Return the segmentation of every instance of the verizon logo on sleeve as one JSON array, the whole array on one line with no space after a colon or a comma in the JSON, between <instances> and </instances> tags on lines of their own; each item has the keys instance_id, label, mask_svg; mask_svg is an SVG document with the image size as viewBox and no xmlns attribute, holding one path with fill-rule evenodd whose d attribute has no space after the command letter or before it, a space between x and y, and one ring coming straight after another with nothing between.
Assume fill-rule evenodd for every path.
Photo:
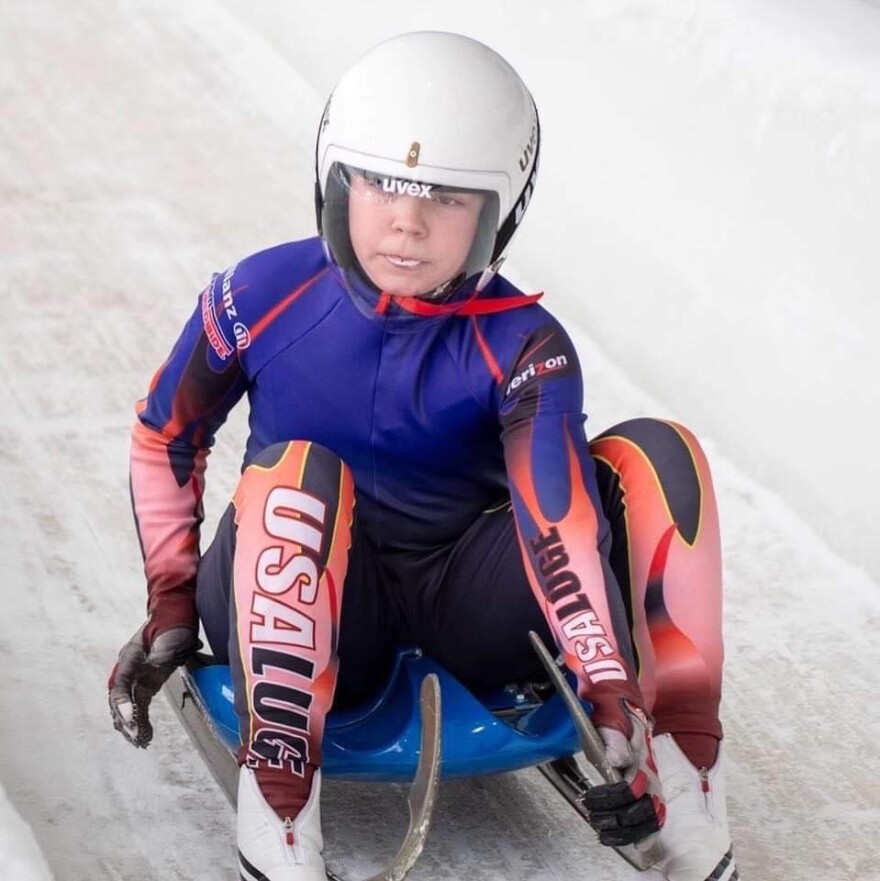
<instances>
[{"instance_id":1,"label":"verizon logo on sleeve","mask_svg":"<svg viewBox=\"0 0 880 881\"><path fill-rule=\"evenodd\" d=\"M523 370L513 377L506 389L506 394L509 394L531 380L562 369L568 366L568 360L565 355L562 354L550 357L542 361L532 362Z\"/></svg>"}]
</instances>

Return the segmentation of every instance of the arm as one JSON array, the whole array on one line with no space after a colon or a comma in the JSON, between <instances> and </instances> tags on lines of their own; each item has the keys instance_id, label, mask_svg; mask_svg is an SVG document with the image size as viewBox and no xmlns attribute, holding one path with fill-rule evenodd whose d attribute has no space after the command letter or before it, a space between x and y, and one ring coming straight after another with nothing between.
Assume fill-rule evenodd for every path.
<instances>
[{"instance_id":1,"label":"arm","mask_svg":"<svg viewBox=\"0 0 880 881\"><path fill-rule=\"evenodd\" d=\"M138 417L132 432L130 478L132 505L144 560L148 597L148 619L121 651L109 681L110 705L116 728L136 746L147 746L153 734L148 712L149 703L175 667L199 646L195 593L206 460L215 433L247 386L234 346L223 345L223 327L219 324L215 304L220 302L221 276L216 276L200 297L199 306L186 324L168 359L153 378L147 398L137 404Z\"/></svg>"},{"instance_id":2,"label":"arm","mask_svg":"<svg viewBox=\"0 0 880 881\"><path fill-rule=\"evenodd\" d=\"M198 625L195 610L195 577L199 556L199 531L203 516L202 500L207 459L215 434L247 387L236 349L215 345L223 328L218 323L215 308L222 276L216 276L200 297L199 305L187 323L167 360L153 377L147 398L137 404L137 419L132 431L130 466L131 497L136 526L143 555L148 595L149 637L157 635L172 622Z\"/></svg>"},{"instance_id":3,"label":"arm","mask_svg":"<svg viewBox=\"0 0 880 881\"><path fill-rule=\"evenodd\" d=\"M579 696L593 703L593 720L605 744L608 762L622 771L620 782L593 787L588 794L591 822L603 843L615 846L640 841L661 827L665 810L651 750L651 725L637 681L629 627L620 588L609 562L610 531L601 506L595 472L583 428L581 371L574 348L564 330L553 321L529 335L503 379L499 409L506 465L520 548L529 582L552 630L567 667L576 675Z\"/></svg>"},{"instance_id":4,"label":"arm","mask_svg":"<svg viewBox=\"0 0 880 881\"><path fill-rule=\"evenodd\" d=\"M548 323L530 335L509 367L501 391L500 417L508 478L524 566L535 595L553 631L567 666L577 677L579 697L590 699L595 705L595 722L628 733L629 725L619 704L622 698L639 707L643 704L636 677L625 609L619 586L608 561L610 534L599 500L594 463L589 453L583 427L581 374L577 356L567 335L557 323Z\"/></svg>"}]
</instances>

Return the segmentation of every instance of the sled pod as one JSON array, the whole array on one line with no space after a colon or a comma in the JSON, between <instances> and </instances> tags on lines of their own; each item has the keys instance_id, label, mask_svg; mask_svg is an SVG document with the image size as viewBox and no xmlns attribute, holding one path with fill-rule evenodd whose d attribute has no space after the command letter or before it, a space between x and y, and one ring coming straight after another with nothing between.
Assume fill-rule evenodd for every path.
<instances>
[{"instance_id":1,"label":"sled pod","mask_svg":"<svg viewBox=\"0 0 880 881\"><path fill-rule=\"evenodd\" d=\"M536 765L576 753L580 748L578 735L563 701L555 694L543 703L527 696L523 690L511 688L476 697L440 665L413 647L401 649L385 689L373 701L352 709L331 712L325 726L322 773L329 778L369 781L411 781L418 765L421 723L419 705L421 681L430 673L438 676L443 703L441 777L452 778L512 771ZM239 747L237 719L234 712L232 680L228 666L211 663L204 655L198 663L191 664L185 673L191 693L217 735L231 753Z\"/></svg>"}]
</instances>

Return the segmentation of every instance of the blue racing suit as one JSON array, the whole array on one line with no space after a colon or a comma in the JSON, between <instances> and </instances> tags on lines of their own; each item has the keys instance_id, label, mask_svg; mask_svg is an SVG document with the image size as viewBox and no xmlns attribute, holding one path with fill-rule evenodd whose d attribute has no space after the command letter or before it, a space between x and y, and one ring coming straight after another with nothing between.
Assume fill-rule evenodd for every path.
<instances>
[{"instance_id":1,"label":"blue racing suit","mask_svg":"<svg viewBox=\"0 0 880 881\"><path fill-rule=\"evenodd\" d=\"M250 409L245 468L265 448L292 439L307 439L332 451L348 466L354 478L358 531L379 556L431 558L439 549L453 545L486 511L512 505L522 569L568 666L577 676L580 694L596 702L597 722L624 728L619 697L643 707L622 593L608 561L609 531L584 430L582 375L577 356L565 329L541 306L498 275L479 293L465 288L443 303L379 293L355 273L344 274L328 260L320 238L280 245L249 257L211 279L168 358L155 375L134 427L131 476L134 510L146 564L150 612L157 628L172 619L193 623L206 455L231 408L246 394Z\"/></svg>"}]
</instances>

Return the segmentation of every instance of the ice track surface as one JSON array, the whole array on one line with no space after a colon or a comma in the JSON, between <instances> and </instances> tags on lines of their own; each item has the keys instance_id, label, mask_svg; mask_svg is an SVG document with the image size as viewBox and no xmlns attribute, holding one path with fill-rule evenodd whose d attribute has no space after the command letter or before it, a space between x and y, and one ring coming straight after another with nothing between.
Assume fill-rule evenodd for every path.
<instances>
[{"instance_id":1,"label":"ice track surface","mask_svg":"<svg viewBox=\"0 0 880 881\"><path fill-rule=\"evenodd\" d=\"M0 556L3 566L0 630L0 778L12 803L31 827L57 881L202 881L233 878L234 817L162 700L155 705L156 741L147 751L134 751L111 729L104 687L115 652L143 618L144 594L127 493L127 440L134 407L211 272L264 245L312 233L311 147L320 101L290 65L210 0L107 3L14 0L3 7L0 61L4 116L2 143L3 321L0 379ZM725 547L728 657L724 714L730 745L730 811L741 876L756 881L868 881L880 878L877 740L880 601L876 585L826 551L821 540L725 462L723 439L707 439L721 502ZM413 881L624 880L638 876L604 848L535 771L444 784L425 853L412 875ZM324 810L328 863L349 877L367 876L394 850L406 826L405 793L401 787L328 783ZM629 384L580 328L572 327L586 364L593 432L627 416L651 412L674 417ZM224 431L209 468L209 532L235 480L243 422L242 415ZM565 291L552 303L565 318ZM523 236L551 235L527 224Z\"/></svg>"}]
</instances>

